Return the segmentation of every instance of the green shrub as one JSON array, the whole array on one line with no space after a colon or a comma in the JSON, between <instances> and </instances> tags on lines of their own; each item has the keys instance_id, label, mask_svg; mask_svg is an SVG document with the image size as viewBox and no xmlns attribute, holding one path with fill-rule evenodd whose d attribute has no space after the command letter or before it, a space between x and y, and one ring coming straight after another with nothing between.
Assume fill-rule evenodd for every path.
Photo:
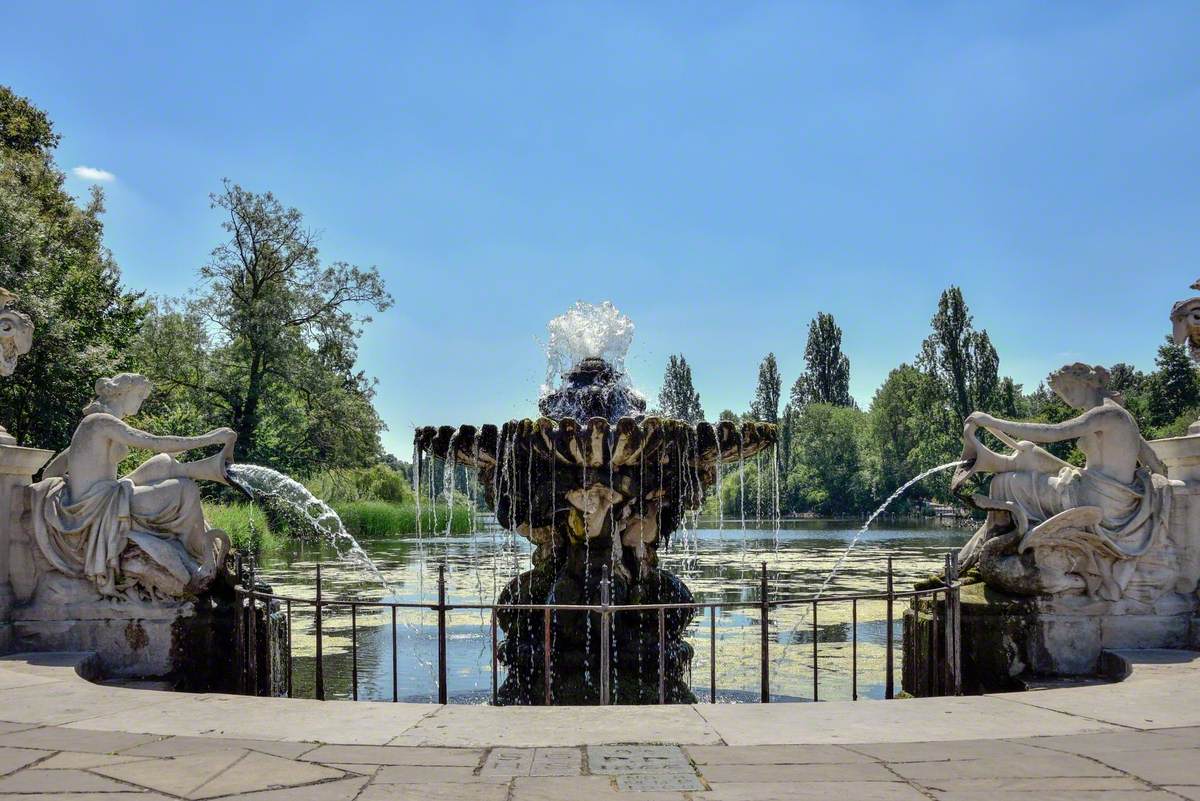
<instances>
[{"instance_id":1,"label":"green shrub","mask_svg":"<svg viewBox=\"0 0 1200 801\"><path fill-rule=\"evenodd\" d=\"M395 503L412 503L413 492L406 477L401 473L383 464L377 464L369 467L350 469L331 469L314 474L302 483L315 495L330 503L379 500Z\"/></svg>"},{"instance_id":2,"label":"green shrub","mask_svg":"<svg viewBox=\"0 0 1200 801\"><path fill-rule=\"evenodd\" d=\"M229 535L235 549L256 552L278 548L282 541L269 527L265 513L259 506L245 502L223 503L205 502L203 506L205 519L211 527L222 529Z\"/></svg>"}]
</instances>

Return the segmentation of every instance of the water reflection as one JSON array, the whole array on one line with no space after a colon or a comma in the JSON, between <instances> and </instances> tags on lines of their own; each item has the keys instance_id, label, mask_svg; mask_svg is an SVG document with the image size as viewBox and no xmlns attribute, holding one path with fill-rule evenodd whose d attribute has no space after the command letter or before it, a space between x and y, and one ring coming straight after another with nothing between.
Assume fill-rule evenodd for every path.
<instances>
[{"instance_id":1,"label":"water reflection","mask_svg":"<svg viewBox=\"0 0 1200 801\"><path fill-rule=\"evenodd\" d=\"M775 528L719 528L714 522L680 534L659 554L665 568L681 576L699 601L729 603L758 601L761 564L765 561L772 598L814 594L845 549L857 526L846 521L797 521ZM436 601L437 565L446 564L447 597L451 604L491 603L508 580L530 565L528 542L494 527L472 535L380 537L362 541L396 592L386 600L432 603ZM361 607L356 611L359 698L428 702L436 699L437 625L434 611L397 610L394 629L391 610ZM850 602L820 603L815 627L821 699L850 698L853 635L857 633L857 687L860 697L883 697L886 610L884 601L859 601L855 625ZM946 552L961 545L969 534L963 530L889 521L863 536L825 595L883 590L887 556L893 556L897 590L939 568ZM338 562L328 546L297 543L263 558L261 574L279 594L312 599L316 562L322 562L326 598L381 599L383 590L353 566ZM770 621L772 698L776 700L809 700L812 696L813 619L811 605L773 609ZM457 702L487 702L491 691L491 632L488 612L460 609L448 613L448 676L450 697ZM759 697L759 611L755 609L721 610L716 619L718 701L754 701ZM347 607L326 610L323 633L327 698L351 697L351 613ZM315 642L311 609L293 606L293 683L296 696L311 697ZM708 701L710 616L697 616L687 635L695 650L692 682L698 697Z\"/></svg>"}]
</instances>

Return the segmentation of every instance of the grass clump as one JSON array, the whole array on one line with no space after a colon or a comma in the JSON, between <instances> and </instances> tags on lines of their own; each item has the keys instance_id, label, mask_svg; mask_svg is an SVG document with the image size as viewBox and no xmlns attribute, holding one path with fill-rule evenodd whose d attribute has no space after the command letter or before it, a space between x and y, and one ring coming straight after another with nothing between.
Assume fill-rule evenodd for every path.
<instances>
[{"instance_id":1,"label":"grass clump","mask_svg":"<svg viewBox=\"0 0 1200 801\"><path fill-rule=\"evenodd\" d=\"M358 500L331 503L349 532L356 536L384 536L392 534L405 534L417 532L417 516L415 503L398 503L379 500ZM470 530L471 512L463 506L455 506L450 533L464 533ZM421 531L434 532L435 512L424 504L421 513ZM447 520L447 510L444 504L439 504L436 511L437 530L444 533Z\"/></svg>"},{"instance_id":2,"label":"grass clump","mask_svg":"<svg viewBox=\"0 0 1200 801\"><path fill-rule=\"evenodd\" d=\"M203 507L205 519L211 527L224 530L230 537L235 549L258 552L278 547L282 542L281 538L270 529L264 511L257 505L246 502L219 503L215 502L204 502Z\"/></svg>"}]
</instances>

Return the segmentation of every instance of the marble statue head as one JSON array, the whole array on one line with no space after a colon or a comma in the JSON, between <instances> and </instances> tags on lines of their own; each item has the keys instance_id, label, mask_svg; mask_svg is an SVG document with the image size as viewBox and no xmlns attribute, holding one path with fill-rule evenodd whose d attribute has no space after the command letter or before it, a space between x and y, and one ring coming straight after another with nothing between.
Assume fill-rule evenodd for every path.
<instances>
[{"instance_id":1,"label":"marble statue head","mask_svg":"<svg viewBox=\"0 0 1200 801\"><path fill-rule=\"evenodd\" d=\"M1107 398L1120 403L1122 399L1119 393L1113 391L1108 388L1110 377L1109 371L1102 366L1076 362L1061 368L1050 375L1048 380L1051 387L1067 404L1077 409L1086 410L1099 405Z\"/></svg>"},{"instance_id":2,"label":"marble statue head","mask_svg":"<svg viewBox=\"0 0 1200 801\"><path fill-rule=\"evenodd\" d=\"M112 377L98 379L95 386L97 398L84 409L84 414L103 413L111 414L119 418L124 418L136 414L152 390L153 386L149 379L142 375L133 373L121 373Z\"/></svg>"},{"instance_id":3,"label":"marble statue head","mask_svg":"<svg viewBox=\"0 0 1200 801\"><path fill-rule=\"evenodd\" d=\"M1187 343L1192 360L1200 361L1200 296L1176 303L1171 311L1171 319L1173 326L1173 339L1175 343L1181 345Z\"/></svg>"},{"instance_id":4,"label":"marble statue head","mask_svg":"<svg viewBox=\"0 0 1200 801\"><path fill-rule=\"evenodd\" d=\"M9 376L14 372L19 357L30 351L34 327L30 317L10 307L18 297L7 289L0 289L0 376Z\"/></svg>"}]
</instances>

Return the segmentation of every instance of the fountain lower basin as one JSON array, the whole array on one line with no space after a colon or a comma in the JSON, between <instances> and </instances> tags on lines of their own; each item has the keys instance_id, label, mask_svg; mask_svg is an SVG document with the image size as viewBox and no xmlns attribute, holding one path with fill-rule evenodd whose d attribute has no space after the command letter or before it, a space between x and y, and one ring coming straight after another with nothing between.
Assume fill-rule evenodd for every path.
<instances>
[{"instance_id":1,"label":"fountain lower basin","mask_svg":"<svg viewBox=\"0 0 1200 801\"><path fill-rule=\"evenodd\" d=\"M416 431L417 475L453 475L456 464L476 469L485 500L502 526L533 542L532 567L509 582L497 600L503 604L599 604L604 596L612 606L692 602L691 592L677 577L659 568L657 554L683 522L684 514L702 507L708 489L718 485L723 464L739 464L775 446L776 427L765 423L689 423L661 417L625 416L613 422L598 416L581 423L570 417L514 420L501 426L424 427ZM505 636L497 654L510 673L499 694L501 703L540 704L549 696L555 704L584 704L600 702L602 633L598 615L579 611L553 611L550 630L550 672L546 672L544 620L540 612L514 610L497 615ZM667 611L661 640L656 611L630 611L613 615L609 639L612 700L622 703L658 703L659 651L662 647L667 702L684 703L695 701L685 679L693 652L681 635L693 617L692 609ZM427 464L428 457L444 461L440 467Z\"/></svg>"}]
</instances>

